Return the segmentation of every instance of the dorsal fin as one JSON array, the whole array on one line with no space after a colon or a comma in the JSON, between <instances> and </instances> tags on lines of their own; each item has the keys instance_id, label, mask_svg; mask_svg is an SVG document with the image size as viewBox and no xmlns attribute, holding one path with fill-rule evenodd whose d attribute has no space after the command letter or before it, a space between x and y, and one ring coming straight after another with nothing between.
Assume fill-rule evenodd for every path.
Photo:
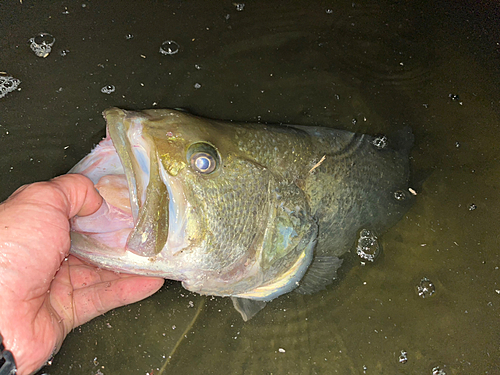
<instances>
[{"instance_id":1,"label":"dorsal fin","mask_svg":"<svg viewBox=\"0 0 500 375\"><path fill-rule=\"evenodd\" d=\"M300 284L294 291L301 294L311 294L324 289L327 285L332 283L337 276L337 271L341 266L343 261L337 257L331 256L316 256L311 263L303 278L301 279Z\"/></svg>"},{"instance_id":2,"label":"dorsal fin","mask_svg":"<svg viewBox=\"0 0 500 375\"><path fill-rule=\"evenodd\" d=\"M257 300L246 299L246 298L231 297L232 302L235 309L240 313L242 317L245 322L249 320L256 314L266 306L266 302Z\"/></svg>"}]
</instances>

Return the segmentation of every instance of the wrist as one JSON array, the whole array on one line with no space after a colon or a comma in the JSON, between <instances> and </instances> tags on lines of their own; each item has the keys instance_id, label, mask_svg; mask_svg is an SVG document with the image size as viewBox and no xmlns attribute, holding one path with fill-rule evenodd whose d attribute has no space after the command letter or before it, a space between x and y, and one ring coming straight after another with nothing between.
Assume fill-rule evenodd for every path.
<instances>
[{"instance_id":1,"label":"wrist","mask_svg":"<svg viewBox=\"0 0 500 375\"><path fill-rule=\"evenodd\" d=\"M15 361L13 356L11 352L4 347L3 342L3 338L1 334L0 335L0 375L13 375L17 373L17 369Z\"/></svg>"},{"instance_id":2,"label":"wrist","mask_svg":"<svg viewBox=\"0 0 500 375\"><path fill-rule=\"evenodd\" d=\"M13 372L12 374L24 375L33 374L42 367L53 354L56 346L52 337L42 330L37 329L37 326L30 323L31 319L25 316L19 317L4 315L0 311L0 335L3 336L2 343L6 350L10 352L15 362L17 372ZM11 375L11 372L1 372L2 368L0 371L0 375Z\"/></svg>"}]
</instances>

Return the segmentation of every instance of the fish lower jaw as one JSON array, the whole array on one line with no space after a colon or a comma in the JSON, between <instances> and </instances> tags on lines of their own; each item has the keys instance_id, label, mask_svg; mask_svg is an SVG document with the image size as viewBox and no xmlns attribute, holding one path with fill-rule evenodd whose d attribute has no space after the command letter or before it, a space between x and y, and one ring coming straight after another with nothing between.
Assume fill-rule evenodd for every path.
<instances>
[{"instance_id":1,"label":"fish lower jaw","mask_svg":"<svg viewBox=\"0 0 500 375\"><path fill-rule=\"evenodd\" d=\"M100 268L111 270L118 273L125 273L137 275L159 277L179 281L184 281L186 276L182 270L176 265L171 265L171 267L166 267L167 264L164 259L160 259L159 256L151 257L146 257L138 255L126 250L125 248L119 249L108 249L101 246L96 246L94 242L88 238L82 238L83 235L76 233L72 233L72 241L78 245L72 248L72 254L81 259L89 263L97 265ZM85 247L80 245L85 244Z\"/></svg>"},{"instance_id":2,"label":"fish lower jaw","mask_svg":"<svg viewBox=\"0 0 500 375\"><path fill-rule=\"evenodd\" d=\"M264 301L269 301L298 287L300 281L308 267L311 260L311 253L306 251L299 256L294 264L285 272L280 274L277 278L264 282L265 277L257 263L243 275L239 281L228 278L223 278L221 274L210 273L191 275L185 274L186 278L182 283L184 288L193 292L204 295L212 295L224 297L233 297Z\"/></svg>"},{"instance_id":3,"label":"fish lower jaw","mask_svg":"<svg viewBox=\"0 0 500 375\"><path fill-rule=\"evenodd\" d=\"M283 294L286 294L299 286L299 282L302 278L310 263L310 254L303 252L298 258L296 262L285 272L278 277L253 289L246 292L233 295L233 297L244 298L263 301L269 301Z\"/></svg>"}]
</instances>

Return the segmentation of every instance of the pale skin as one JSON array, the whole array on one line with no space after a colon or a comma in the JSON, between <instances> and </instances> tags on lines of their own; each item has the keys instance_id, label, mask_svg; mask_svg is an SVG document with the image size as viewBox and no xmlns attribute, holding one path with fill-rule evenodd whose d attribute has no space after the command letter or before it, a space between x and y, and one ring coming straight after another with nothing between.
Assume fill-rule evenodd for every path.
<instances>
[{"instance_id":1,"label":"pale skin","mask_svg":"<svg viewBox=\"0 0 500 375\"><path fill-rule=\"evenodd\" d=\"M65 337L74 328L114 308L138 301L156 292L163 285L164 279L150 277L119 274L94 267L70 255L70 228L69 219L76 215L85 216L96 212L102 203L102 199L90 180L81 175L65 175L46 182L41 182L21 187L0 205L0 332L4 339L4 346L12 352L17 363L19 375L33 374L60 348Z\"/></svg>"}]
</instances>

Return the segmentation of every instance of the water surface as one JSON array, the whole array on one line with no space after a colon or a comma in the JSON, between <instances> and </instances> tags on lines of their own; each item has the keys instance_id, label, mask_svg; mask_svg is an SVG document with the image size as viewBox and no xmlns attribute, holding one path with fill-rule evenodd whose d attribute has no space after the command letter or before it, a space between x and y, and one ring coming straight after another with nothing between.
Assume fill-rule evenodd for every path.
<instances>
[{"instance_id":1,"label":"water surface","mask_svg":"<svg viewBox=\"0 0 500 375\"><path fill-rule=\"evenodd\" d=\"M144 301L105 314L71 333L51 365L39 374L357 374L431 374L438 366L445 374L499 374L500 271L498 223L500 219L498 146L500 139L499 8L493 2L387 1L283 1L215 2L199 1L64 1L4 2L0 7L0 70L22 81L20 88L0 99L0 173L2 177L2 200L22 184L47 179L66 172L104 136L104 122L100 113L110 105L131 109L155 108L184 108L198 115L221 119L328 126L373 134L391 134L409 124L416 137L412 155L413 185L418 194L415 204L399 223L382 236L383 254L372 264L363 265L353 256L349 257L338 281L327 290L309 297L292 293L278 298L248 323L244 323L228 299L205 297L186 292L177 282L168 282L160 292ZM50 54L45 58L36 57L27 41L42 31L56 38ZM431 297L419 297L415 288L425 276L433 282L436 291ZM179 52L167 56L159 52L163 41L174 40L179 46ZM100 90L113 84L115 91L105 95ZM407 363L400 363L401 350L407 353Z\"/></svg>"}]
</instances>

